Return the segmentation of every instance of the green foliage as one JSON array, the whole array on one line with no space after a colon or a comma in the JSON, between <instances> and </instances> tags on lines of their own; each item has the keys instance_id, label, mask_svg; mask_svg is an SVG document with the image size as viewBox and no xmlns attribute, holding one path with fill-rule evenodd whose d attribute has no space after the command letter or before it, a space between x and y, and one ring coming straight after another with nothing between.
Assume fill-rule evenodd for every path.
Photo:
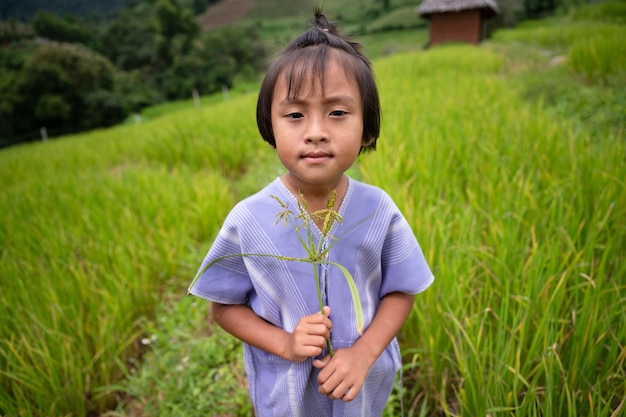
<instances>
[{"instance_id":1,"label":"green foliage","mask_svg":"<svg viewBox=\"0 0 626 417\"><path fill-rule=\"evenodd\" d=\"M592 84L581 85L581 80L579 76L572 77L572 73L566 65L552 68L525 77L523 95L530 100L543 102L552 113L558 118L568 118L578 125L585 126L589 129L593 138L599 140L608 135L617 133L626 129L626 90L623 88Z\"/></svg>"},{"instance_id":2,"label":"green foliage","mask_svg":"<svg viewBox=\"0 0 626 417\"><path fill-rule=\"evenodd\" d=\"M123 72L119 71L115 73L115 90L120 97L123 97L126 114L133 113L137 113L147 106L154 105L160 101L161 97L153 87L141 79L141 73L137 70Z\"/></svg>"},{"instance_id":3,"label":"green foliage","mask_svg":"<svg viewBox=\"0 0 626 417\"><path fill-rule=\"evenodd\" d=\"M175 0L157 0L154 9L157 30L156 39L157 63L167 66L171 65L175 56L187 55L190 51L192 43L199 33L200 29L199 24L196 20L190 9L184 8Z\"/></svg>"},{"instance_id":4,"label":"green foliage","mask_svg":"<svg viewBox=\"0 0 626 417\"><path fill-rule=\"evenodd\" d=\"M570 66L578 73L583 74L587 81L591 83L599 83L605 85L613 84L617 86L626 87L626 29L616 27L611 33L599 34L586 38L582 38L573 43L568 55Z\"/></svg>"},{"instance_id":5,"label":"green foliage","mask_svg":"<svg viewBox=\"0 0 626 417\"><path fill-rule=\"evenodd\" d=\"M103 53L120 69L127 71L149 67L154 63L156 52L154 41L157 33L157 23L153 16L145 10L140 8L124 8L108 26L102 37Z\"/></svg>"},{"instance_id":6,"label":"green foliage","mask_svg":"<svg viewBox=\"0 0 626 417\"><path fill-rule=\"evenodd\" d=\"M11 49L6 49L0 49L0 132L9 137L15 134L15 126L16 108L20 101L20 96L16 86L18 78L18 71L23 64L23 57ZM2 138L0 138L0 148L4 144Z\"/></svg>"},{"instance_id":7,"label":"green foliage","mask_svg":"<svg viewBox=\"0 0 626 417\"><path fill-rule=\"evenodd\" d=\"M400 53L415 51L420 51L424 50L424 46L428 43L429 34L427 28L419 28L415 29L409 29L394 31L377 32L373 34L365 34L357 38L363 45L364 51L371 60L379 57Z\"/></svg>"},{"instance_id":8,"label":"green foliage","mask_svg":"<svg viewBox=\"0 0 626 417\"><path fill-rule=\"evenodd\" d=\"M623 24L607 23L606 11L615 11L614 21L620 21L620 8L626 11L621 5L626 3L608 3L583 7L566 19L556 20L549 24L527 24L515 31L509 31L503 30L495 33L494 40L508 42L532 42L555 50L560 53L566 54L570 68L577 73L582 75L588 83L619 86L624 85L626 66L625 57L625 45L626 31Z\"/></svg>"},{"instance_id":9,"label":"green foliage","mask_svg":"<svg viewBox=\"0 0 626 417\"><path fill-rule=\"evenodd\" d=\"M132 372L119 388L129 398L117 407L118 413L108 413L112 416L121 416L125 409L141 408L144 415L161 416L224 415L246 417L252 415L252 407L248 399L247 381L243 367L241 343L207 320L207 304L202 300L192 297L179 299L180 294L171 294L171 307L159 309L154 327L149 329L142 341L150 350L142 360L143 364L136 372Z\"/></svg>"},{"instance_id":10,"label":"green foliage","mask_svg":"<svg viewBox=\"0 0 626 417\"><path fill-rule=\"evenodd\" d=\"M6 72L19 71L22 67L26 58L24 54L19 49L15 48L8 47L6 48L0 48L0 75Z\"/></svg>"},{"instance_id":11,"label":"green foliage","mask_svg":"<svg viewBox=\"0 0 626 417\"><path fill-rule=\"evenodd\" d=\"M599 21L609 23L622 24L626 23L626 1L609 1L592 5L588 5L574 9L571 14L571 18L575 20L588 20Z\"/></svg>"},{"instance_id":12,"label":"green foliage","mask_svg":"<svg viewBox=\"0 0 626 417\"><path fill-rule=\"evenodd\" d=\"M81 43L88 46L93 49L97 49L97 34L92 28L88 28L81 20L69 16L61 17L45 11L38 12L33 21L33 26L38 36L54 41L72 43Z\"/></svg>"},{"instance_id":13,"label":"green foliage","mask_svg":"<svg viewBox=\"0 0 626 417\"><path fill-rule=\"evenodd\" d=\"M45 125L52 136L92 128L112 125L124 120L129 112L138 112L145 107L167 99L172 100L190 97L193 91L206 95L234 86L235 80L244 81L256 80L259 71L265 64L266 49L253 25L227 28L202 34L192 8L206 7L210 0L159 0L152 2L139 2L124 9L109 23L100 37L100 27L89 27L80 19L68 16L62 17L43 11L36 16L34 26L40 36L65 42L40 44L32 53L23 47L21 54L0 52L0 89L3 93L0 105L1 146L37 138L40 126ZM90 46L92 50L66 45L67 42L80 43ZM101 50L111 62L102 59L94 50Z\"/></svg>"},{"instance_id":14,"label":"green foliage","mask_svg":"<svg viewBox=\"0 0 626 417\"><path fill-rule=\"evenodd\" d=\"M251 26L236 26L215 29L204 34L200 40L194 45L194 49L187 55L180 55L174 60L173 65L157 76L157 81L165 95L171 99L189 97L194 89L201 93L206 95L219 91L225 87L231 89L234 84L235 76L243 74L257 74L264 65L265 49L255 28Z\"/></svg>"},{"instance_id":15,"label":"green foliage","mask_svg":"<svg viewBox=\"0 0 626 417\"><path fill-rule=\"evenodd\" d=\"M565 117L556 118L540 103L526 103L520 97L515 84L506 82L499 71L503 58L487 51L469 47L436 48L424 54L391 57L377 67L386 119L378 150L360 161L364 179L390 190L416 232L437 277L434 287L420 295L401 336L407 357L405 379L412 416L422 407L457 415L509 414L554 416L611 415L623 399L626 378L622 348L626 330L621 324L626 318L626 310L621 302L626 290L619 278L626 273L623 253L619 249L626 244L625 230L620 226L626 219L624 183L626 149L621 132L606 132L594 141L585 127ZM411 96L405 91L420 91Z\"/></svg>"},{"instance_id":16,"label":"green foliage","mask_svg":"<svg viewBox=\"0 0 626 417\"><path fill-rule=\"evenodd\" d=\"M524 7L525 13L527 18L531 19L535 19L547 16L553 14L557 7L558 0L524 0Z\"/></svg>"},{"instance_id":17,"label":"green foliage","mask_svg":"<svg viewBox=\"0 0 626 417\"><path fill-rule=\"evenodd\" d=\"M375 20L366 26L366 31L369 33L381 31L404 29L420 27L427 27L427 21L418 17L415 11L415 6L407 6L398 8L386 14Z\"/></svg>"},{"instance_id":18,"label":"green foliage","mask_svg":"<svg viewBox=\"0 0 626 417\"><path fill-rule=\"evenodd\" d=\"M70 118L71 112L71 106L65 101L63 97L57 94L45 94L40 96L34 110L34 115L37 121L44 125L56 124L65 122Z\"/></svg>"},{"instance_id":19,"label":"green foliage","mask_svg":"<svg viewBox=\"0 0 626 417\"><path fill-rule=\"evenodd\" d=\"M313 9L314 3L310 0L305 0L296 2L292 1L278 0L265 0L262 2L255 2L249 15L255 19L267 20L275 18L286 17L291 17L300 15Z\"/></svg>"},{"instance_id":20,"label":"green foliage","mask_svg":"<svg viewBox=\"0 0 626 417\"><path fill-rule=\"evenodd\" d=\"M595 139L625 131L626 127L626 90L622 88L625 78L619 71L623 72L622 53L618 53L623 46L622 38L626 35L623 26L605 23L603 18L599 16L600 22L594 22L586 18L572 20L571 15L565 18L533 22L515 30L497 32L491 45L507 57L506 70L516 75L522 85L522 94L528 99L545 103L550 111L558 118L567 118L589 129ZM588 11L598 10L600 4L581 8ZM604 79L599 77L604 73Z\"/></svg>"},{"instance_id":21,"label":"green foliage","mask_svg":"<svg viewBox=\"0 0 626 417\"><path fill-rule=\"evenodd\" d=\"M112 126L121 122L128 115L125 104L121 96L115 92L101 89L86 94L84 98L84 103L83 114L80 120L82 127L89 129L96 127L105 127Z\"/></svg>"},{"instance_id":22,"label":"green foliage","mask_svg":"<svg viewBox=\"0 0 626 417\"><path fill-rule=\"evenodd\" d=\"M154 7L140 7L124 10L110 25L104 37L105 50L112 61L125 70L138 70L153 90L159 92L161 96L170 100L189 97L194 89L206 96L225 87L232 88L235 78L241 74L257 74L263 64L266 53L256 29L251 25L225 27L200 34L198 25L190 11L172 0L159 0Z\"/></svg>"},{"instance_id":23,"label":"green foliage","mask_svg":"<svg viewBox=\"0 0 626 417\"><path fill-rule=\"evenodd\" d=\"M6 45L15 44L34 37L34 32L30 25L25 25L16 21L14 18L10 18L6 21L0 21L0 45Z\"/></svg>"},{"instance_id":24,"label":"green foliage","mask_svg":"<svg viewBox=\"0 0 626 417\"><path fill-rule=\"evenodd\" d=\"M507 42L521 42L538 44L542 46L557 48L568 48L577 38L591 35L597 30L598 26L596 23L579 22L567 25L559 24L551 25L537 21L535 22L525 22L519 26L516 30L499 30L494 33L492 39L496 41Z\"/></svg>"},{"instance_id":25,"label":"green foliage","mask_svg":"<svg viewBox=\"0 0 626 417\"><path fill-rule=\"evenodd\" d=\"M192 11L194 15L198 15L204 12L211 4L217 3L221 0L180 0L183 5L184 5Z\"/></svg>"},{"instance_id":26,"label":"green foliage","mask_svg":"<svg viewBox=\"0 0 626 417\"><path fill-rule=\"evenodd\" d=\"M124 119L126 113L123 101L115 92L115 69L106 58L79 44L68 44L52 42L45 42L40 45L26 63L17 77L16 93L19 98L14 108L14 114L21 114L19 123L14 123L15 131L31 131L43 126L68 129L89 128L118 123ZM30 107L34 112L26 112Z\"/></svg>"},{"instance_id":27,"label":"green foliage","mask_svg":"<svg viewBox=\"0 0 626 417\"><path fill-rule=\"evenodd\" d=\"M419 2L408 0L364 0L359 2L341 3L327 1L323 3L324 10L330 18L335 19L344 27L354 24L363 23L368 24L374 20L398 9L404 9L413 8L411 15L419 22L419 18L414 9L418 6Z\"/></svg>"},{"instance_id":28,"label":"green foliage","mask_svg":"<svg viewBox=\"0 0 626 417\"><path fill-rule=\"evenodd\" d=\"M243 123L240 114L252 113L255 97L250 95L229 102L227 112L223 104L191 110L144 124L78 135L62 140L10 148L0 153L0 182L3 186L0 202L3 215L0 221L1 286L0 303L0 415L17 415L26 411L33 415L86 415L111 410L119 397L119 382L138 361L145 348L139 341L145 337L164 288L170 288L182 295L203 246L213 236L234 200L231 182L224 177L240 178L246 169L264 160L252 117Z\"/></svg>"},{"instance_id":29,"label":"green foliage","mask_svg":"<svg viewBox=\"0 0 626 417\"><path fill-rule=\"evenodd\" d=\"M191 96L192 92L195 90L204 94L209 94L218 91L223 87L228 88L232 87L233 81L233 74L230 70L235 71L235 63L233 58L227 55L221 56L216 56L217 60L221 58L218 65L209 67L206 60L200 55L203 51L199 47L197 54L191 54L177 58L171 67L159 74L157 82L161 85L161 89L164 95L169 99L174 99Z\"/></svg>"}]
</instances>

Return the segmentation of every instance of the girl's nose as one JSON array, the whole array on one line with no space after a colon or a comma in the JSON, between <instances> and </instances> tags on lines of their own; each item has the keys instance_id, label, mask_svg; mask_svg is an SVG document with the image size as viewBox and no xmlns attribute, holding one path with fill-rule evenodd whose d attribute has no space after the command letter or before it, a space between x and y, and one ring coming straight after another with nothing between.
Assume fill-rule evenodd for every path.
<instances>
[{"instance_id":1,"label":"girl's nose","mask_svg":"<svg viewBox=\"0 0 626 417\"><path fill-rule=\"evenodd\" d=\"M311 116L308 121L305 139L307 143L314 142L323 142L328 141L329 137L326 124L323 117L317 116Z\"/></svg>"}]
</instances>

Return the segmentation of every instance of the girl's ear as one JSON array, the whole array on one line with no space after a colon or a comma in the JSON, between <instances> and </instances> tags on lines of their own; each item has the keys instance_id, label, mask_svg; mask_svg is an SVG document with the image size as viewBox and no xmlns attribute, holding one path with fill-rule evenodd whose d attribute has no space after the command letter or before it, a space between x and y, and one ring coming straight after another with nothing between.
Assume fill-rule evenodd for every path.
<instances>
[{"instance_id":1,"label":"girl's ear","mask_svg":"<svg viewBox=\"0 0 626 417\"><path fill-rule=\"evenodd\" d=\"M372 137L368 138L364 138L362 141L362 147L367 147L371 146L374 142L374 138Z\"/></svg>"}]
</instances>

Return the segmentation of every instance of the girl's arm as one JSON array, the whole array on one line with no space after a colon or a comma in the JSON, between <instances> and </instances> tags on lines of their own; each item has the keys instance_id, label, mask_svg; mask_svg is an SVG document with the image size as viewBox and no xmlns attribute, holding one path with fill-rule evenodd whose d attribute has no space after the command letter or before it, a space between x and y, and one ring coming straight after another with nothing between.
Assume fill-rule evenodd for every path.
<instances>
[{"instance_id":1,"label":"girl's arm","mask_svg":"<svg viewBox=\"0 0 626 417\"><path fill-rule=\"evenodd\" d=\"M328 356L321 360L314 360L314 366L322 369L318 375L319 392L333 399L341 399L345 401L352 401L361 389L370 368L397 334L410 314L414 301L415 295L396 292L387 295L382 299L378 309L370 325L361 337L349 348L336 350L332 358Z\"/></svg>"},{"instance_id":2,"label":"girl's arm","mask_svg":"<svg viewBox=\"0 0 626 417\"><path fill-rule=\"evenodd\" d=\"M317 313L301 318L292 333L275 326L256 315L249 306L237 304L231 305L212 303L212 314L214 319L223 329L244 342L285 359L296 362L303 362L306 358L320 355L330 335L332 324L328 317L330 311L329 307L324 307L325 314Z\"/></svg>"}]
</instances>

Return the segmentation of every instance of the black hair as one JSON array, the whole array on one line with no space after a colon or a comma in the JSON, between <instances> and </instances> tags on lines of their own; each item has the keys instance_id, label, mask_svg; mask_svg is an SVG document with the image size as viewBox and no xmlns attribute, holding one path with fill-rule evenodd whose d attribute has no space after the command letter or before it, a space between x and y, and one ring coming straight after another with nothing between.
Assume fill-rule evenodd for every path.
<instances>
[{"instance_id":1,"label":"black hair","mask_svg":"<svg viewBox=\"0 0 626 417\"><path fill-rule=\"evenodd\" d=\"M319 80L322 90L324 85L324 73L329 52L336 51L333 55L348 74L353 74L361 94L363 114L363 134L361 151L375 149L376 141L379 136L381 116L379 95L370 62L361 51L361 45L351 40L339 32L335 25L329 22L320 9L316 7L314 26L290 42L270 67L262 83L257 104L257 124L260 134L266 142L275 148L275 140L271 120L271 107L274 90L279 77L284 76L287 83L287 98L297 97L308 74Z\"/></svg>"}]
</instances>

